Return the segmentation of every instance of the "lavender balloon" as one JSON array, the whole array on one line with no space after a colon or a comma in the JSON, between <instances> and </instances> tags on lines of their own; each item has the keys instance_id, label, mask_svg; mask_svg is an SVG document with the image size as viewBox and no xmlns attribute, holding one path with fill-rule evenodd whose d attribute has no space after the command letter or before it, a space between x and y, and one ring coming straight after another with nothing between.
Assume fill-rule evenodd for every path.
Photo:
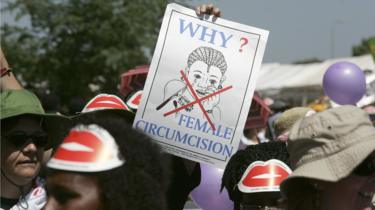
<instances>
[{"instance_id":1,"label":"lavender balloon","mask_svg":"<svg viewBox=\"0 0 375 210\"><path fill-rule=\"evenodd\" d=\"M325 73L323 79L323 88L326 95L333 101L338 104L343 105L355 105L362 98L366 91L366 79L364 74L362 70L356 65L350 62L342 61L343 62L338 62L330 66Z\"/></svg>"},{"instance_id":2,"label":"lavender balloon","mask_svg":"<svg viewBox=\"0 0 375 210\"><path fill-rule=\"evenodd\" d=\"M220 193L221 180L223 174L223 170L219 169L201 163L201 184L196 188L192 191L191 195L195 203L204 210L233 210L233 202L229 199L227 191L224 189L222 193Z\"/></svg>"}]
</instances>

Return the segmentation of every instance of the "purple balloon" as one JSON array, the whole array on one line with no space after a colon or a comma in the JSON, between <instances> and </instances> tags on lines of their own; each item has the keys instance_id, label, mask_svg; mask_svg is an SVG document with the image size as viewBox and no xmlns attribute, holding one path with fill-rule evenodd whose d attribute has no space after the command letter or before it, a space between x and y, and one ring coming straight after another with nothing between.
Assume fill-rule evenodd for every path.
<instances>
[{"instance_id":1,"label":"purple balloon","mask_svg":"<svg viewBox=\"0 0 375 210\"><path fill-rule=\"evenodd\" d=\"M228 194L225 188L220 194L221 181L223 173L223 169L218 169L201 163L201 184L192 191L191 195L193 200L198 206L204 210L233 210L233 202L229 198Z\"/></svg>"},{"instance_id":2,"label":"purple balloon","mask_svg":"<svg viewBox=\"0 0 375 210\"><path fill-rule=\"evenodd\" d=\"M338 104L343 105L355 105L362 98L366 91L366 79L364 74L362 70L356 65L350 62L342 61L343 62L338 62L330 66L325 73L323 79L323 88L326 95L333 101Z\"/></svg>"}]
</instances>

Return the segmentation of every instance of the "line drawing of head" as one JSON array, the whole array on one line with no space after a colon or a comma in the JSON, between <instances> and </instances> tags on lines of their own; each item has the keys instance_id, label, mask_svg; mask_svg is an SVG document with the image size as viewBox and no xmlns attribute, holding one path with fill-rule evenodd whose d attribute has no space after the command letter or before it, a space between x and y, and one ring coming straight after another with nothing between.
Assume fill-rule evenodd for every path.
<instances>
[{"instance_id":1,"label":"line drawing of head","mask_svg":"<svg viewBox=\"0 0 375 210\"><path fill-rule=\"evenodd\" d=\"M160 105L156 107L156 110L160 110L168 104L171 104L174 109L178 108L196 100L194 95L196 93L197 97L201 98L216 92L222 88L222 85L226 78L225 75L228 67L224 55L219 51L209 47L201 46L192 51L188 56L187 63L185 69L185 73L188 83L182 77L168 81L164 87L164 94L163 101ZM202 101L202 105L205 111L211 115L216 119L221 119L221 111L218 105L220 101L220 95L217 94ZM194 105L185 108L186 112L190 112L194 109ZM188 87L189 82L195 93L191 92Z\"/></svg>"},{"instance_id":2,"label":"line drawing of head","mask_svg":"<svg viewBox=\"0 0 375 210\"><path fill-rule=\"evenodd\" d=\"M201 97L214 92L222 88L222 84L225 80L225 73L227 69L227 64L224 55L219 51L209 47L199 47L190 53L188 58L187 65L185 72L188 77L188 79L191 83L193 88L198 94Z\"/></svg>"}]
</instances>

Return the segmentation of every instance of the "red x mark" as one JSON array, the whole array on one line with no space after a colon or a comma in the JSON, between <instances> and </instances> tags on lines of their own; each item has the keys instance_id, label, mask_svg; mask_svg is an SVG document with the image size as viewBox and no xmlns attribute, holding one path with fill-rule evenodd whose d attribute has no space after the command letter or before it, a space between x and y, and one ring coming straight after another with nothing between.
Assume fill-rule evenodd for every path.
<instances>
[{"instance_id":1,"label":"red x mark","mask_svg":"<svg viewBox=\"0 0 375 210\"><path fill-rule=\"evenodd\" d=\"M205 116L207 119L213 131L217 130L215 128L215 127L203 106L201 102L213 96L221 93L232 88L232 86L229 86L219 90L220 91L215 92L201 98L198 98L198 96L190 83L187 78L183 71L181 70L180 72L187 85L195 100L195 101L189 103L185 105L168 112L164 113L164 116L167 116L174 113L193 105L197 103Z\"/></svg>"}]
</instances>

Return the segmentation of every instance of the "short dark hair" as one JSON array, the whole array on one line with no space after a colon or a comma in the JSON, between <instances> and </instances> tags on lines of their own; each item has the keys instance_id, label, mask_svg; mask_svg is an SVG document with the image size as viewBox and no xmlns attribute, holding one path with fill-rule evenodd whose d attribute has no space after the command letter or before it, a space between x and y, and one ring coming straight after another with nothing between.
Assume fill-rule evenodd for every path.
<instances>
[{"instance_id":1,"label":"short dark hair","mask_svg":"<svg viewBox=\"0 0 375 210\"><path fill-rule=\"evenodd\" d=\"M121 155L125 160L125 164L112 170L95 173L89 173L96 175L101 192L104 205L104 209L108 209L115 210L119 209L136 210L145 210L154 209L159 210L166 209L165 193L167 188L167 184L169 174L167 170L168 164L168 159L162 154L158 145L154 143L145 135L133 129L127 121L114 113L103 113L98 112L89 114L76 120L73 126L80 124L88 125L95 124L107 130L114 138L118 146Z\"/></svg>"},{"instance_id":2,"label":"short dark hair","mask_svg":"<svg viewBox=\"0 0 375 210\"><path fill-rule=\"evenodd\" d=\"M272 159L277 159L285 163L289 166L289 155L287 151L286 144L280 141L272 141L274 142L260 143L262 144L252 145L248 146L245 150L240 150L232 156L227 165L224 172L222 179L221 189L226 188L228 192L230 198L234 203L238 205L242 200L242 192L240 192L236 186L240 180L247 168L250 164L256 161L266 161Z\"/></svg>"}]
</instances>

